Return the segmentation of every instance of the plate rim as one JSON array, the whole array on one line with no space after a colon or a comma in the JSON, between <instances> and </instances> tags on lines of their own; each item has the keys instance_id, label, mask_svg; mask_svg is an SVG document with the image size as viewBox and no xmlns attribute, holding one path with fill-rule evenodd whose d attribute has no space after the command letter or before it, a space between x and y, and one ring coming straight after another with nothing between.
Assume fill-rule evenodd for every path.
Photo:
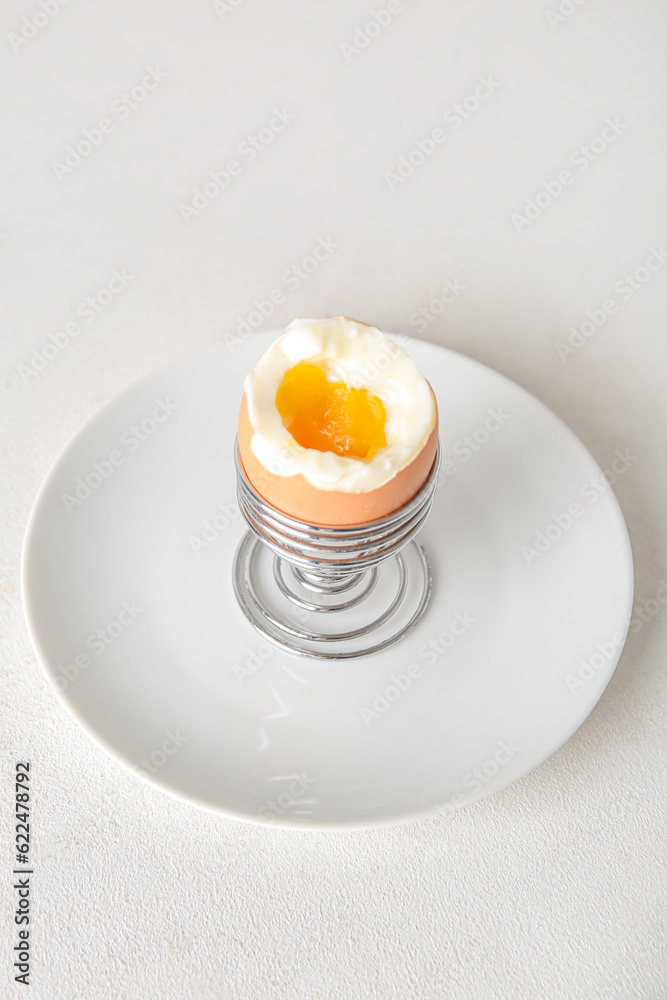
<instances>
[{"instance_id":1,"label":"plate rim","mask_svg":"<svg viewBox=\"0 0 667 1000\"><path fill-rule=\"evenodd\" d=\"M341 822L298 822L280 817L273 819L221 806L213 806L186 792L174 790L169 784L137 769L100 735L54 683L54 674L39 638L38 625L31 605L28 567L35 528L41 513L41 506L60 467L79 442L110 409L158 374L177 367L184 359L223 349L224 341L217 340L183 352L136 377L102 404L68 439L53 459L35 495L26 524L20 559L20 589L24 618L33 650L52 690L77 724L105 753L135 777L180 802L185 802L214 815L266 828L278 828L310 833L343 833L403 826L431 819L438 819L503 792L540 767L574 736L596 709L615 673L627 643L635 597L635 578L632 542L623 511L611 484L607 490L619 525L622 529L626 560L627 582L630 598L626 614L627 622L617 629L624 634L614 663L593 704L585 710L572 729L536 762L528 763L525 769L497 788L467 799L459 805L443 809L445 804L390 817ZM525 395L552 419L579 449L584 452L602 475L603 471L594 455L566 422L540 399L517 382L483 362L443 345L409 335L384 331L392 339L421 343L455 356L471 365L485 370ZM259 338L268 341L284 331L258 330L246 343Z\"/></svg>"}]
</instances>

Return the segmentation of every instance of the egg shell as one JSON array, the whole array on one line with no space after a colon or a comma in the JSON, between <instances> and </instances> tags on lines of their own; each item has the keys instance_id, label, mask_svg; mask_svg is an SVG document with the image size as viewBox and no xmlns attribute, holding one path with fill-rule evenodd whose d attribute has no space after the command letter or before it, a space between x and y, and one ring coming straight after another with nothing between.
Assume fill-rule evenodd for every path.
<instances>
[{"instance_id":1,"label":"egg shell","mask_svg":"<svg viewBox=\"0 0 667 1000\"><path fill-rule=\"evenodd\" d=\"M428 477L436 456L438 436L437 407L435 424L424 446L411 462L381 486L367 492L357 493L317 490L301 474L285 477L273 474L262 465L252 451L251 442L254 432L249 416L246 397L244 393L240 410L238 428L239 455L245 475L257 493L269 504L280 511L314 526L346 527L369 523L384 517L396 510L413 498Z\"/></svg>"}]
</instances>

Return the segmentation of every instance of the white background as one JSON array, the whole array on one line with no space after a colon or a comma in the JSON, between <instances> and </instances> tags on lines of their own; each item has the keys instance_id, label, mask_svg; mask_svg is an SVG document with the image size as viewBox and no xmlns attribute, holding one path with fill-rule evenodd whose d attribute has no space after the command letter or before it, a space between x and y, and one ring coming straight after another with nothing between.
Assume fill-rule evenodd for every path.
<instances>
[{"instance_id":1,"label":"white background","mask_svg":"<svg viewBox=\"0 0 667 1000\"><path fill-rule=\"evenodd\" d=\"M667 264L630 296L612 287L667 243L665 6L656 0L560 2L567 17L547 17L557 2L514 0L493 4L405 0L386 28L357 52L341 49L384 3L237 0L235 9L203 0L71 1L35 31L22 19L41 11L35 0L6 0L0 12L3 182L0 197L2 468L1 552L4 913L11 909L12 779L17 758L33 762L33 997L43 998L246 1000L281 998L665 1000L665 605L664 467ZM438 296L447 279L466 286L460 297L425 324L424 336L481 360L517 381L555 409L607 469L618 448L637 457L614 487L630 529L636 566L636 617L620 664L598 707L576 735L537 771L495 797L438 820L373 832L317 834L258 828L198 812L138 780L102 753L72 721L35 660L23 620L18 583L25 522L42 478L68 438L118 390L165 360L228 335L276 287L287 294L264 327L280 327L296 316L353 315L391 331L418 333L414 313ZM243 165L239 176L189 223L179 209L232 157ZM116 126L80 164L59 179L53 165L105 116ZM237 152L245 138L268 125L277 107L296 117L251 163ZM448 136L410 177L390 184L386 177L437 126ZM134 277L91 323L76 309L123 268ZM619 309L571 354L556 349L610 296ZM123 119L109 109L153 67L167 78ZM309 254L320 237L339 246L296 290L283 275ZM623 123L618 136L584 171L569 158L603 132L607 117ZM565 168L574 180L527 225L516 217ZM496 88L458 128L443 115L474 92L482 75ZM14 927L7 919L1 959L2 996L25 996L10 972ZM42 366L36 358L52 334L77 320L80 332Z\"/></svg>"}]
</instances>

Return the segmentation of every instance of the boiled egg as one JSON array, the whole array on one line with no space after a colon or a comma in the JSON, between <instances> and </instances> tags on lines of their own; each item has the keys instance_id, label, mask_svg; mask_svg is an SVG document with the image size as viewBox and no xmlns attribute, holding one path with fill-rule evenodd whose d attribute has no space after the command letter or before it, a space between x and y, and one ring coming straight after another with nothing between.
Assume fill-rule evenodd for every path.
<instances>
[{"instance_id":1,"label":"boiled egg","mask_svg":"<svg viewBox=\"0 0 667 1000\"><path fill-rule=\"evenodd\" d=\"M433 391L413 360L400 346L373 326L346 317L295 320L268 349L245 379L238 429L239 453L244 473L256 492L271 506L311 525L350 526L376 521L401 507L419 491L434 464L437 447L438 424L437 405Z\"/></svg>"}]
</instances>

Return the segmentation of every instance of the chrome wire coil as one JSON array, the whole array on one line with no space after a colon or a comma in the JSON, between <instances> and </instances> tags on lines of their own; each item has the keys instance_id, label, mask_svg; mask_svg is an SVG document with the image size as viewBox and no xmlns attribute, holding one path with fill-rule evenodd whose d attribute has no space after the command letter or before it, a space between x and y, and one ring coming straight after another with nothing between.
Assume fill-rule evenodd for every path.
<instances>
[{"instance_id":1,"label":"chrome wire coil","mask_svg":"<svg viewBox=\"0 0 667 1000\"><path fill-rule=\"evenodd\" d=\"M426 609L432 589L431 572L425 552L414 540L429 514L436 491L441 452L439 440L433 465L422 487L408 503L385 517L369 523L347 527L335 527L311 525L282 512L268 504L251 485L241 463L237 440L235 447L238 504L243 517L250 528L239 545L234 562L233 579L236 596L242 610L257 631L274 644L295 654L323 659L344 659L370 654L395 643L415 627ZM386 606L359 627L342 629L336 632L302 627L284 611L289 605L308 616L348 612L368 599L378 584L381 564L393 559L396 569L394 591ZM414 545L417 570L422 583L411 615L398 627L376 640L371 634L389 623L402 604L408 590L409 574L402 551L410 543ZM255 578L258 572L258 560L266 549L273 553L273 592L270 597L259 595ZM360 644L357 640L369 634L369 641ZM290 603L281 607L281 597Z\"/></svg>"}]
</instances>

